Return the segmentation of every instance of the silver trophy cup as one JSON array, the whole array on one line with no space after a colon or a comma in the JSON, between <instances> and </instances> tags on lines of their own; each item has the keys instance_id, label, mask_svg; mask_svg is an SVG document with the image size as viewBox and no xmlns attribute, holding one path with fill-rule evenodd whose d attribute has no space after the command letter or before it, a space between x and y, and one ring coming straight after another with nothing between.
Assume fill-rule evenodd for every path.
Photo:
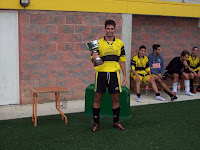
<instances>
[{"instance_id":1,"label":"silver trophy cup","mask_svg":"<svg viewBox=\"0 0 200 150\"><path fill-rule=\"evenodd\" d=\"M101 58L99 56L97 51L99 47L99 40L93 40L95 41L86 42L86 45L89 50L89 51L93 51L91 52L96 54L96 58L93 58L92 60L94 64L94 66L98 66L103 64L103 62Z\"/></svg>"}]
</instances>

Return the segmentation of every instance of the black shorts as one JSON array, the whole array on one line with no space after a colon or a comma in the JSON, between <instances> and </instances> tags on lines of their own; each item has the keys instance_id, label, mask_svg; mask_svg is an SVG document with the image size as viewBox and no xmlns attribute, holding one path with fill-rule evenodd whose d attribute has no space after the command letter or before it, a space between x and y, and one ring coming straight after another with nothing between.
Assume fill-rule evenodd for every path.
<instances>
[{"instance_id":1,"label":"black shorts","mask_svg":"<svg viewBox=\"0 0 200 150\"><path fill-rule=\"evenodd\" d=\"M182 73L184 72L181 71L177 72L173 72L167 71L166 74L166 76L171 77L169 78L173 79L173 74L175 73L179 75L179 79L183 79L180 77L182 77Z\"/></svg>"},{"instance_id":2,"label":"black shorts","mask_svg":"<svg viewBox=\"0 0 200 150\"><path fill-rule=\"evenodd\" d=\"M106 89L106 87L107 87L110 94L120 93L122 91L120 81L120 77L119 72L96 72L95 88L95 92L100 93L105 93Z\"/></svg>"}]
</instances>

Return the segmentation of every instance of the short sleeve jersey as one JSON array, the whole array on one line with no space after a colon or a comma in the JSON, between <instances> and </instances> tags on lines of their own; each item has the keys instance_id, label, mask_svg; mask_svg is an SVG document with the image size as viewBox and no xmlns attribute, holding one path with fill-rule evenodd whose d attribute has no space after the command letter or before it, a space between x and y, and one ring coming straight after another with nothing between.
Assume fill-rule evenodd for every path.
<instances>
[{"instance_id":1,"label":"short sleeve jersey","mask_svg":"<svg viewBox=\"0 0 200 150\"><path fill-rule=\"evenodd\" d=\"M134 70L140 75L147 75L150 70L149 61L147 56L143 56L143 58L139 58L139 54L136 55L131 58L131 69L130 67L131 71L131 76L132 78L134 74L132 71L133 70Z\"/></svg>"},{"instance_id":2,"label":"short sleeve jersey","mask_svg":"<svg viewBox=\"0 0 200 150\"><path fill-rule=\"evenodd\" d=\"M198 56L197 58L196 56L194 60L190 54L189 60L188 58L189 62L190 63L188 63L190 68L194 70L195 71L200 70L200 64Z\"/></svg>"},{"instance_id":3,"label":"short sleeve jersey","mask_svg":"<svg viewBox=\"0 0 200 150\"><path fill-rule=\"evenodd\" d=\"M106 41L105 37L99 40L99 55L104 63L102 65L94 67L96 71L103 72L115 72L120 70L121 69L119 63L119 61L126 61L126 58L125 51L123 43L120 39L116 38L113 39L113 41Z\"/></svg>"}]
</instances>

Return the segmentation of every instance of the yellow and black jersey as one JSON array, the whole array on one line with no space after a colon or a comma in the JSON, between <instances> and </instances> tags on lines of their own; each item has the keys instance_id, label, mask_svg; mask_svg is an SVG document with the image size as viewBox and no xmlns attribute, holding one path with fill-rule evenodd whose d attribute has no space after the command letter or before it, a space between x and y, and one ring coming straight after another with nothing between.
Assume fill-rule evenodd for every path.
<instances>
[{"instance_id":1,"label":"yellow and black jersey","mask_svg":"<svg viewBox=\"0 0 200 150\"><path fill-rule=\"evenodd\" d=\"M134 73L131 71L134 70L140 75L144 75L148 74L148 73L150 70L149 61L147 56L143 56L143 58L139 58L139 54L136 55L131 58L131 68L130 66L131 72L131 77L133 77Z\"/></svg>"},{"instance_id":2,"label":"yellow and black jersey","mask_svg":"<svg viewBox=\"0 0 200 150\"><path fill-rule=\"evenodd\" d=\"M196 57L193 59L191 55L190 56L188 60L188 63L189 67L195 71L200 70L200 64L199 59L200 58Z\"/></svg>"},{"instance_id":3,"label":"yellow and black jersey","mask_svg":"<svg viewBox=\"0 0 200 150\"><path fill-rule=\"evenodd\" d=\"M105 37L99 40L99 55L104 63L105 64L103 64L99 66L94 67L96 71L103 72L115 72L120 70L121 69L119 63L119 61L126 61L126 58L125 51L123 43L120 39L114 38L113 41L106 41Z\"/></svg>"}]
</instances>

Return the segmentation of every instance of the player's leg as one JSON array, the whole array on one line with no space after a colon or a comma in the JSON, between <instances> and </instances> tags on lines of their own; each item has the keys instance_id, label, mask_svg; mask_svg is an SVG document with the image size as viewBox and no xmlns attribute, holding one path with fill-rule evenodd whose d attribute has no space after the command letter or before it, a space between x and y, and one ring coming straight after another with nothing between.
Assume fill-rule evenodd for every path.
<instances>
[{"instance_id":1,"label":"player's leg","mask_svg":"<svg viewBox=\"0 0 200 150\"><path fill-rule=\"evenodd\" d=\"M109 76L111 77L109 77L108 88L109 92L111 95L112 103L113 115L113 119L114 127L115 127L120 130L124 130L125 128L120 124L122 123L119 123L120 107L119 100L119 96L120 92L122 92L120 77L119 72L111 72Z\"/></svg>"},{"instance_id":2,"label":"player's leg","mask_svg":"<svg viewBox=\"0 0 200 150\"><path fill-rule=\"evenodd\" d=\"M187 73L183 72L182 74L182 78L186 79L184 80L185 88L185 95L193 96L194 94L193 95L190 91L190 79L189 81L190 77L189 73Z\"/></svg>"},{"instance_id":3,"label":"player's leg","mask_svg":"<svg viewBox=\"0 0 200 150\"><path fill-rule=\"evenodd\" d=\"M152 88L156 95L156 99L159 100L164 101L165 99L161 96L160 95L160 94L157 87L155 80L155 78L154 77L150 78L150 75L146 75L148 76L145 76L146 81L150 83L152 86Z\"/></svg>"}]
</instances>

